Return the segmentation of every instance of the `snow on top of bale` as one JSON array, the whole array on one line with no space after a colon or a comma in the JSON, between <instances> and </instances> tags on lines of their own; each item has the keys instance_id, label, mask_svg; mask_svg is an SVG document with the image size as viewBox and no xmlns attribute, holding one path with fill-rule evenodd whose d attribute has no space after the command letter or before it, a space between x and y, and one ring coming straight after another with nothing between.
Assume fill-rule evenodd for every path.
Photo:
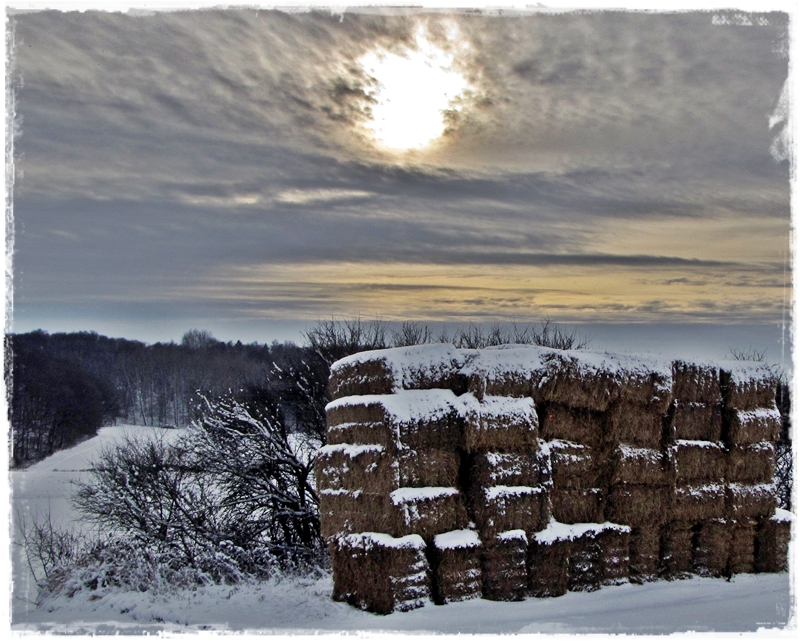
<instances>
[{"instance_id":1,"label":"snow on top of bale","mask_svg":"<svg viewBox=\"0 0 800 642\"><path fill-rule=\"evenodd\" d=\"M388 534L375 532L364 532L345 535L338 537L340 542L354 548L360 548L368 550L375 546L379 546L389 548L408 548L418 550L425 550L425 543L422 537L416 534L407 535L399 538L395 538Z\"/></svg>"},{"instance_id":2,"label":"snow on top of bale","mask_svg":"<svg viewBox=\"0 0 800 642\"><path fill-rule=\"evenodd\" d=\"M736 413L737 417L742 423L756 420L772 420L781 421L780 411L775 404L771 407L761 407L750 410L737 410Z\"/></svg>"},{"instance_id":3,"label":"snow on top of bale","mask_svg":"<svg viewBox=\"0 0 800 642\"><path fill-rule=\"evenodd\" d=\"M457 488L447 487L425 487L421 488L403 487L394 491L389 495L394 504L399 506L404 504L433 499L441 497L454 495L458 493Z\"/></svg>"},{"instance_id":4,"label":"snow on top of bale","mask_svg":"<svg viewBox=\"0 0 800 642\"><path fill-rule=\"evenodd\" d=\"M434 541L435 547L441 550L448 549L470 548L480 546L481 541L477 533L473 530L463 529L465 530L457 530L439 534L434 537Z\"/></svg>"},{"instance_id":5,"label":"snow on top of bale","mask_svg":"<svg viewBox=\"0 0 800 642\"><path fill-rule=\"evenodd\" d=\"M517 398L511 397L486 395L477 407L483 417L489 417L512 417L516 419L524 421L531 417L534 410L534 403L532 398L528 397ZM472 395L468 393L460 397L466 405L468 402L472 408L472 401L467 398L478 400Z\"/></svg>"},{"instance_id":6,"label":"snow on top of bale","mask_svg":"<svg viewBox=\"0 0 800 642\"><path fill-rule=\"evenodd\" d=\"M598 534L605 531L610 530L621 532L630 532L630 526L617 524L609 522L601 523L588 523L566 524L551 520L545 529L534 534L534 540L540 544L550 544L556 541L573 540L587 534Z\"/></svg>"},{"instance_id":7,"label":"snow on top of bale","mask_svg":"<svg viewBox=\"0 0 800 642\"><path fill-rule=\"evenodd\" d=\"M317 452L321 455L327 455L335 453L341 453L351 458L354 458L366 452L381 452L385 449L382 445L378 444L356 445L352 444L342 443L343 444L327 445L319 448Z\"/></svg>"},{"instance_id":8,"label":"snow on top of bale","mask_svg":"<svg viewBox=\"0 0 800 642\"><path fill-rule=\"evenodd\" d=\"M499 533L495 538L500 541L507 541L520 540L527 543L527 537L526 532L522 529L514 529L506 531Z\"/></svg>"},{"instance_id":9,"label":"snow on top of bale","mask_svg":"<svg viewBox=\"0 0 800 642\"><path fill-rule=\"evenodd\" d=\"M715 363L717 367L730 375L731 382L737 384L743 384L758 381L777 379L777 376L771 366L759 361L735 360L725 360Z\"/></svg>"},{"instance_id":10,"label":"snow on top of bale","mask_svg":"<svg viewBox=\"0 0 800 642\"><path fill-rule=\"evenodd\" d=\"M790 511L780 508L776 508L775 512L770 519L774 521L783 522L792 522L794 519L794 515Z\"/></svg>"},{"instance_id":11,"label":"snow on top of bale","mask_svg":"<svg viewBox=\"0 0 800 642\"><path fill-rule=\"evenodd\" d=\"M701 440L693 440L677 439L671 447L673 451L681 447L697 447L710 449L723 450L724 446L721 442Z\"/></svg>"},{"instance_id":12,"label":"snow on top of bale","mask_svg":"<svg viewBox=\"0 0 800 642\"><path fill-rule=\"evenodd\" d=\"M773 494L775 491L775 486L773 482L766 482L764 483L756 484L734 483L728 483L727 488L740 497L752 496L766 494Z\"/></svg>"},{"instance_id":13,"label":"snow on top of bale","mask_svg":"<svg viewBox=\"0 0 800 642\"><path fill-rule=\"evenodd\" d=\"M502 497L514 496L518 495L537 494L541 493L544 489L540 486L535 487L525 486L514 486L498 485L485 488L484 493L487 500L493 500Z\"/></svg>"},{"instance_id":14,"label":"snow on top of bale","mask_svg":"<svg viewBox=\"0 0 800 642\"><path fill-rule=\"evenodd\" d=\"M463 414L464 401L457 397L453 391L448 389L430 389L428 390L401 390L393 394L377 395L354 395L340 398L331 402L326 405L326 411L349 406L374 405L379 405L383 407L388 417L402 423L410 423L425 420L433 421L444 417L454 409Z\"/></svg>"}]
</instances>

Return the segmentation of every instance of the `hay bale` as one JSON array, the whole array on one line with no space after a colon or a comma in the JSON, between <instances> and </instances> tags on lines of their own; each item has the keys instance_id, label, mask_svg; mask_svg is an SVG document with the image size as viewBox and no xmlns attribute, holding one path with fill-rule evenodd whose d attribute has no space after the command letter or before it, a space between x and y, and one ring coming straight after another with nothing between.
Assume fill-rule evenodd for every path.
<instances>
[{"instance_id":1,"label":"hay bale","mask_svg":"<svg viewBox=\"0 0 800 642\"><path fill-rule=\"evenodd\" d=\"M396 537L412 534L418 534L427 539L441 533L466 528L469 521L462 494L455 488L446 487L408 488L404 487L392 492L389 496L391 500L391 526L388 532Z\"/></svg>"},{"instance_id":2,"label":"hay bale","mask_svg":"<svg viewBox=\"0 0 800 642\"><path fill-rule=\"evenodd\" d=\"M545 372L541 359L542 355L547 350L534 346L520 346L501 346L480 350L465 370L468 370L468 390L481 400L485 395L523 398L532 396L536 384Z\"/></svg>"},{"instance_id":3,"label":"hay bale","mask_svg":"<svg viewBox=\"0 0 800 642\"><path fill-rule=\"evenodd\" d=\"M549 480L547 469L542 467L541 458L538 452L501 453L497 452L477 452L468 458L468 465L470 483L480 488L500 485L511 486L536 486Z\"/></svg>"},{"instance_id":4,"label":"hay bale","mask_svg":"<svg viewBox=\"0 0 800 642\"><path fill-rule=\"evenodd\" d=\"M434 603L443 604L481 597L482 578L479 553L481 542L476 532L472 530L458 530L437 535L433 538L433 542L429 549L432 571L432 591Z\"/></svg>"},{"instance_id":5,"label":"hay bale","mask_svg":"<svg viewBox=\"0 0 800 642\"><path fill-rule=\"evenodd\" d=\"M397 539L383 533L365 532L340 537L329 543L334 583L332 599L346 602L358 608L385 615L394 611L405 611L423 606L429 601L431 595L430 586L429 567L425 554L425 542L416 534Z\"/></svg>"},{"instance_id":6,"label":"hay bale","mask_svg":"<svg viewBox=\"0 0 800 642\"><path fill-rule=\"evenodd\" d=\"M727 567L731 542L732 528L728 521L721 519L705 520L699 525L694 545L693 560L693 569L696 574L707 577L719 577L727 575Z\"/></svg>"},{"instance_id":7,"label":"hay bale","mask_svg":"<svg viewBox=\"0 0 800 642\"><path fill-rule=\"evenodd\" d=\"M746 519L767 518L773 514L777 506L776 492L773 483L751 484L729 483L725 489L725 514L729 519L740 520Z\"/></svg>"},{"instance_id":8,"label":"hay bale","mask_svg":"<svg viewBox=\"0 0 800 642\"><path fill-rule=\"evenodd\" d=\"M671 522L661 528L661 555L659 572L662 577L670 580L687 578L693 570L694 532L692 523L682 522Z\"/></svg>"},{"instance_id":9,"label":"hay bale","mask_svg":"<svg viewBox=\"0 0 800 642\"><path fill-rule=\"evenodd\" d=\"M715 442L688 440L676 440L670 447L668 451L668 459L677 484L682 485L687 485L701 482L724 481L727 467L727 454L721 442Z\"/></svg>"},{"instance_id":10,"label":"hay bale","mask_svg":"<svg viewBox=\"0 0 800 642\"><path fill-rule=\"evenodd\" d=\"M500 397L487 395L480 401L470 395L464 395L463 400L470 399L465 421L464 434L465 447L468 452L477 452L482 450L516 452L524 451L535 452L538 448L538 417L531 398Z\"/></svg>"},{"instance_id":11,"label":"hay bale","mask_svg":"<svg viewBox=\"0 0 800 642\"><path fill-rule=\"evenodd\" d=\"M726 409L723 413L723 439L729 447L764 442L777 442L780 436L781 428L781 417L779 411L774 402L769 406L748 410Z\"/></svg>"},{"instance_id":12,"label":"hay bale","mask_svg":"<svg viewBox=\"0 0 800 642\"><path fill-rule=\"evenodd\" d=\"M720 377L720 385L723 398L726 407L742 410L750 410L760 407L769 407L775 403L778 383L778 378L768 365L760 362L742 361L729 361L721 364Z\"/></svg>"},{"instance_id":13,"label":"hay bale","mask_svg":"<svg viewBox=\"0 0 800 642\"><path fill-rule=\"evenodd\" d=\"M603 517L606 509L606 492L604 488L593 488L581 489L569 488L565 489L554 487L550 493L551 510L553 518L558 522L565 524L596 523L603 521Z\"/></svg>"},{"instance_id":14,"label":"hay bale","mask_svg":"<svg viewBox=\"0 0 800 642\"><path fill-rule=\"evenodd\" d=\"M606 440L615 443L625 443L638 447L656 449L661 449L663 433L664 413L659 405L652 404L646 405L640 405L629 402L620 402L613 405L609 411L606 422Z\"/></svg>"},{"instance_id":15,"label":"hay bale","mask_svg":"<svg viewBox=\"0 0 800 642\"><path fill-rule=\"evenodd\" d=\"M656 486L664 486L670 484L672 479L671 472L661 451L648 448L637 447L626 444L620 444L619 448L614 449L610 455L611 473L611 484L644 484Z\"/></svg>"},{"instance_id":16,"label":"hay bale","mask_svg":"<svg viewBox=\"0 0 800 642\"><path fill-rule=\"evenodd\" d=\"M466 390L467 378L461 371L470 355L468 351L462 351L449 344L427 344L422 345L361 352L344 358L332 364L329 385L331 400L353 395L390 394L401 390L442 388L453 390L459 395Z\"/></svg>"},{"instance_id":17,"label":"hay bale","mask_svg":"<svg viewBox=\"0 0 800 642\"><path fill-rule=\"evenodd\" d=\"M712 364L694 363L681 360L677 360L672 363L672 397L679 402L691 402L712 405L722 403L722 394L720 386L720 373L718 367Z\"/></svg>"},{"instance_id":18,"label":"hay bale","mask_svg":"<svg viewBox=\"0 0 800 642\"><path fill-rule=\"evenodd\" d=\"M457 452L438 449L407 449L403 448L396 455L398 485L394 488L403 487L452 487L458 485L461 462L461 458Z\"/></svg>"},{"instance_id":19,"label":"hay bale","mask_svg":"<svg viewBox=\"0 0 800 642\"><path fill-rule=\"evenodd\" d=\"M315 476L318 491L343 489L352 490L367 488L372 492L380 492L387 494L397 487L397 470L391 457L387 455L384 447L378 444L359 445L345 444L323 446L318 450L315 465Z\"/></svg>"},{"instance_id":20,"label":"hay bale","mask_svg":"<svg viewBox=\"0 0 800 642\"><path fill-rule=\"evenodd\" d=\"M603 577L602 564L602 549L594 532L590 531L575 539L573 543L572 552L569 559L568 574L568 590L590 592L600 589Z\"/></svg>"},{"instance_id":21,"label":"hay bale","mask_svg":"<svg viewBox=\"0 0 800 642\"><path fill-rule=\"evenodd\" d=\"M391 533L395 530L394 524L396 520L391 503L386 495L366 492L362 490L334 489L323 489L319 494L319 506L321 533L324 538L330 538L349 533L369 531Z\"/></svg>"},{"instance_id":22,"label":"hay bale","mask_svg":"<svg viewBox=\"0 0 800 642\"><path fill-rule=\"evenodd\" d=\"M608 521L619 524L624 524L636 527L642 526L661 525L672 519L672 489L667 486L662 487L637 484L620 483L611 486L606 507L605 516Z\"/></svg>"},{"instance_id":23,"label":"hay bale","mask_svg":"<svg viewBox=\"0 0 800 642\"><path fill-rule=\"evenodd\" d=\"M595 487L601 470L597 465L597 454L593 448L574 442L563 440L554 440L547 443L546 449L549 453L553 484L555 488L566 489L570 488L583 489Z\"/></svg>"},{"instance_id":24,"label":"hay bale","mask_svg":"<svg viewBox=\"0 0 800 642\"><path fill-rule=\"evenodd\" d=\"M548 353L543 353L541 358L545 371L533 391L533 397L537 404L549 403L576 408L584 408L601 412L605 411L620 398L622 384L618 356L584 351L567 351L553 350ZM554 438L563 438L578 441L567 436Z\"/></svg>"},{"instance_id":25,"label":"hay bale","mask_svg":"<svg viewBox=\"0 0 800 642\"><path fill-rule=\"evenodd\" d=\"M757 521L750 519L740 519L732 522L730 550L730 555L728 563L728 573L732 575L746 573L753 573L755 569L755 544Z\"/></svg>"},{"instance_id":26,"label":"hay bale","mask_svg":"<svg viewBox=\"0 0 800 642\"><path fill-rule=\"evenodd\" d=\"M675 520L686 523L697 523L707 520L726 517L725 485L721 483L706 483L693 485L677 486L674 491L672 514Z\"/></svg>"},{"instance_id":27,"label":"hay bale","mask_svg":"<svg viewBox=\"0 0 800 642\"><path fill-rule=\"evenodd\" d=\"M528 591L527 557L528 539L524 530L517 529L499 533L494 539L484 543L481 553L482 587L483 598L496 601L519 601L524 599Z\"/></svg>"},{"instance_id":28,"label":"hay bale","mask_svg":"<svg viewBox=\"0 0 800 642\"><path fill-rule=\"evenodd\" d=\"M547 490L541 486L505 486L499 485L481 489L479 494L474 495L470 505L482 539L491 540L501 532L520 529L530 534L541 529L549 519Z\"/></svg>"},{"instance_id":29,"label":"hay bale","mask_svg":"<svg viewBox=\"0 0 800 642\"><path fill-rule=\"evenodd\" d=\"M630 547L629 551L630 559L629 577L631 582L640 584L658 579L658 575L660 563L660 527L651 525L643 525L632 528L629 541Z\"/></svg>"},{"instance_id":30,"label":"hay bale","mask_svg":"<svg viewBox=\"0 0 800 642\"><path fill-rule=\"evenodd\" d=\"M383 445L390 453L405 447L416 449L436 448L453 451L463 446L463 432L465 408L464 401L449 390L410 390L386 395L368 395L343 397L326 405L328 428L328 443L375 444Z\"/></svg>"},{"instance_id":31,"label":"hay bale","mask_svg":"<svg viewBox=\"0 0 800 642\"><path fill-rule=\"evenodd\" d=\"M722 435L722 406L718 404L708 404L704 403L675 401L670 410L671 419L669 433L671 439L688 440L719 441Z\"/></svg>"},{"instance_id":32,"label":"hay bale","mask_svg":"<svg viewBox=\"0 0 800 642\"><path fill-rule=\"evenodd\" d=\"M775 446L770 442L761 442L759 443L732 447L728 455L726 478L729 482L752 484L768 483L773 480L775 469Z\"/></svg>"},{"instance_id":33,"label":"hay bale","mask_svg":"<svg viewBox=\"0 0 800 642\"><path fill-rule=\"evenodd\" d=\"M531 538L527 556L528 576L528 590L530 595L541 598L546 597L556 597L564 594L568 591L569 575L569 561L572 553L573 543L573 537L568 533L560 533L558 528L553 528L552 525L564 526L552 521L546 529L537 533Z\"/></svg>"},{"instance_id":34,"label":"hay bale","mask_svg":"<svg viewBox=\"0 0 800 642\"><path fill-rule=\"evenodd\" d=\"M601 556L600 560L601 574L601 585L619 585L628 581L630 574L630 541L631 529L627 526L605 523L597 534L597 540L600 547Z\"/></svg>"},{"instance_id":35,"label":"hay bale","mask_svg":"<svg viewBox=\"0 0 800 642\"><path fill-rule=\"evenodd\" d=\"M603 443L606 430L606 415L602 413L583 408L571 407L555 403L549 403L542 406L540 412L540 430L542 438L546 441L560 440L574 442L599 449Z\"/></svg>"},{"instance_id":36,"label":"hay bale","mask_svg":"<svg viewBox=\"0 0 800 642\"><path fill-rule=\"evenodd\" d=\"M789 571L788 550L791 537L791 525L793 517L791 513L782 509L777 509L770 518L761 520L756 533L754 557L754 566L755 572L766 572L771 573Z\"/></svg>"}]
</instances>

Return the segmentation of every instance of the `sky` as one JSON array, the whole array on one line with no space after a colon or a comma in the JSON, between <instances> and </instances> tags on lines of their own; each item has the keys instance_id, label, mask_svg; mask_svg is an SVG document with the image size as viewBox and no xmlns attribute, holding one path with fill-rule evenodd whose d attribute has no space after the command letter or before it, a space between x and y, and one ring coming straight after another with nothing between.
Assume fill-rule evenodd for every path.
<instances>
[{"instance_id":1,"label":"sky","mask_svg":"<svg viewBox=\"0 0 800 642\"><path fill-rule=\"evenodd\" d=\"M11 14L14 153L11 332L85 330L152 341L177 340L188 328L201 327L226 340L291 339L319 319L355 317L451 324L537 321L545 316L623 344L629 331L645 344L657 336L691 336L686 345L718 338L775 350L790 322L792 269L790 187L788 15L780 12L616 12L432 11L371 9L345 11L200 10L149 14L40 12Z\"/></svg>"}]
</instances>

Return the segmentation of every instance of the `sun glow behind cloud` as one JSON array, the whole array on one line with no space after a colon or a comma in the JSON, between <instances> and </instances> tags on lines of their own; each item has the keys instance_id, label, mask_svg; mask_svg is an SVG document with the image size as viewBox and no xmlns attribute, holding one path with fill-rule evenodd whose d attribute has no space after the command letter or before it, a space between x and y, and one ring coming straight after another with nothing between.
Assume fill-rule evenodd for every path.
<instances>
[{"instance_id":1,"label":"sun glow behind cloud","mask_svg":"<svg viewBox=\"0 0 800 642\"><path fill-rule=\"evenodd\" d=\"M449 110L460 110L459 100L470 86L465 77L453 68L454 60L452 55L430 42L420 30L416 37L416 50L410 50L403 55L387 52L369 52L358 61L377 84L370 94L375 101L371 108L372 118L368 124L376 140L384 147L399 150L418 149L424 147L442 135L446 128L445 113ZM458 35L451 32L451 37Z\"/></svg>"}]
</instances>

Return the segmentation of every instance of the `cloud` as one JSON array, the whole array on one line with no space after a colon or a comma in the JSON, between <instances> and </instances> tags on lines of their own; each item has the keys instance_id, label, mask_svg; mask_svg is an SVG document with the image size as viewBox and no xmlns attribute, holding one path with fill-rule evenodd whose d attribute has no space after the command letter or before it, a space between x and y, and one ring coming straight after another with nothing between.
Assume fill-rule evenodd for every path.
<instances>
[{"instance_id":1,"label":"cloud","mask_svg":"<svg viewBox=\"0 0 800 642\"><path fill-rule=\"evenodd\" d=\"M283 191L276 195L274 199L276 203L301 205L311 203L356 200L371 197L371 192L363 190L345 189L292 189Z\"/></svg>"}]
</instances>

